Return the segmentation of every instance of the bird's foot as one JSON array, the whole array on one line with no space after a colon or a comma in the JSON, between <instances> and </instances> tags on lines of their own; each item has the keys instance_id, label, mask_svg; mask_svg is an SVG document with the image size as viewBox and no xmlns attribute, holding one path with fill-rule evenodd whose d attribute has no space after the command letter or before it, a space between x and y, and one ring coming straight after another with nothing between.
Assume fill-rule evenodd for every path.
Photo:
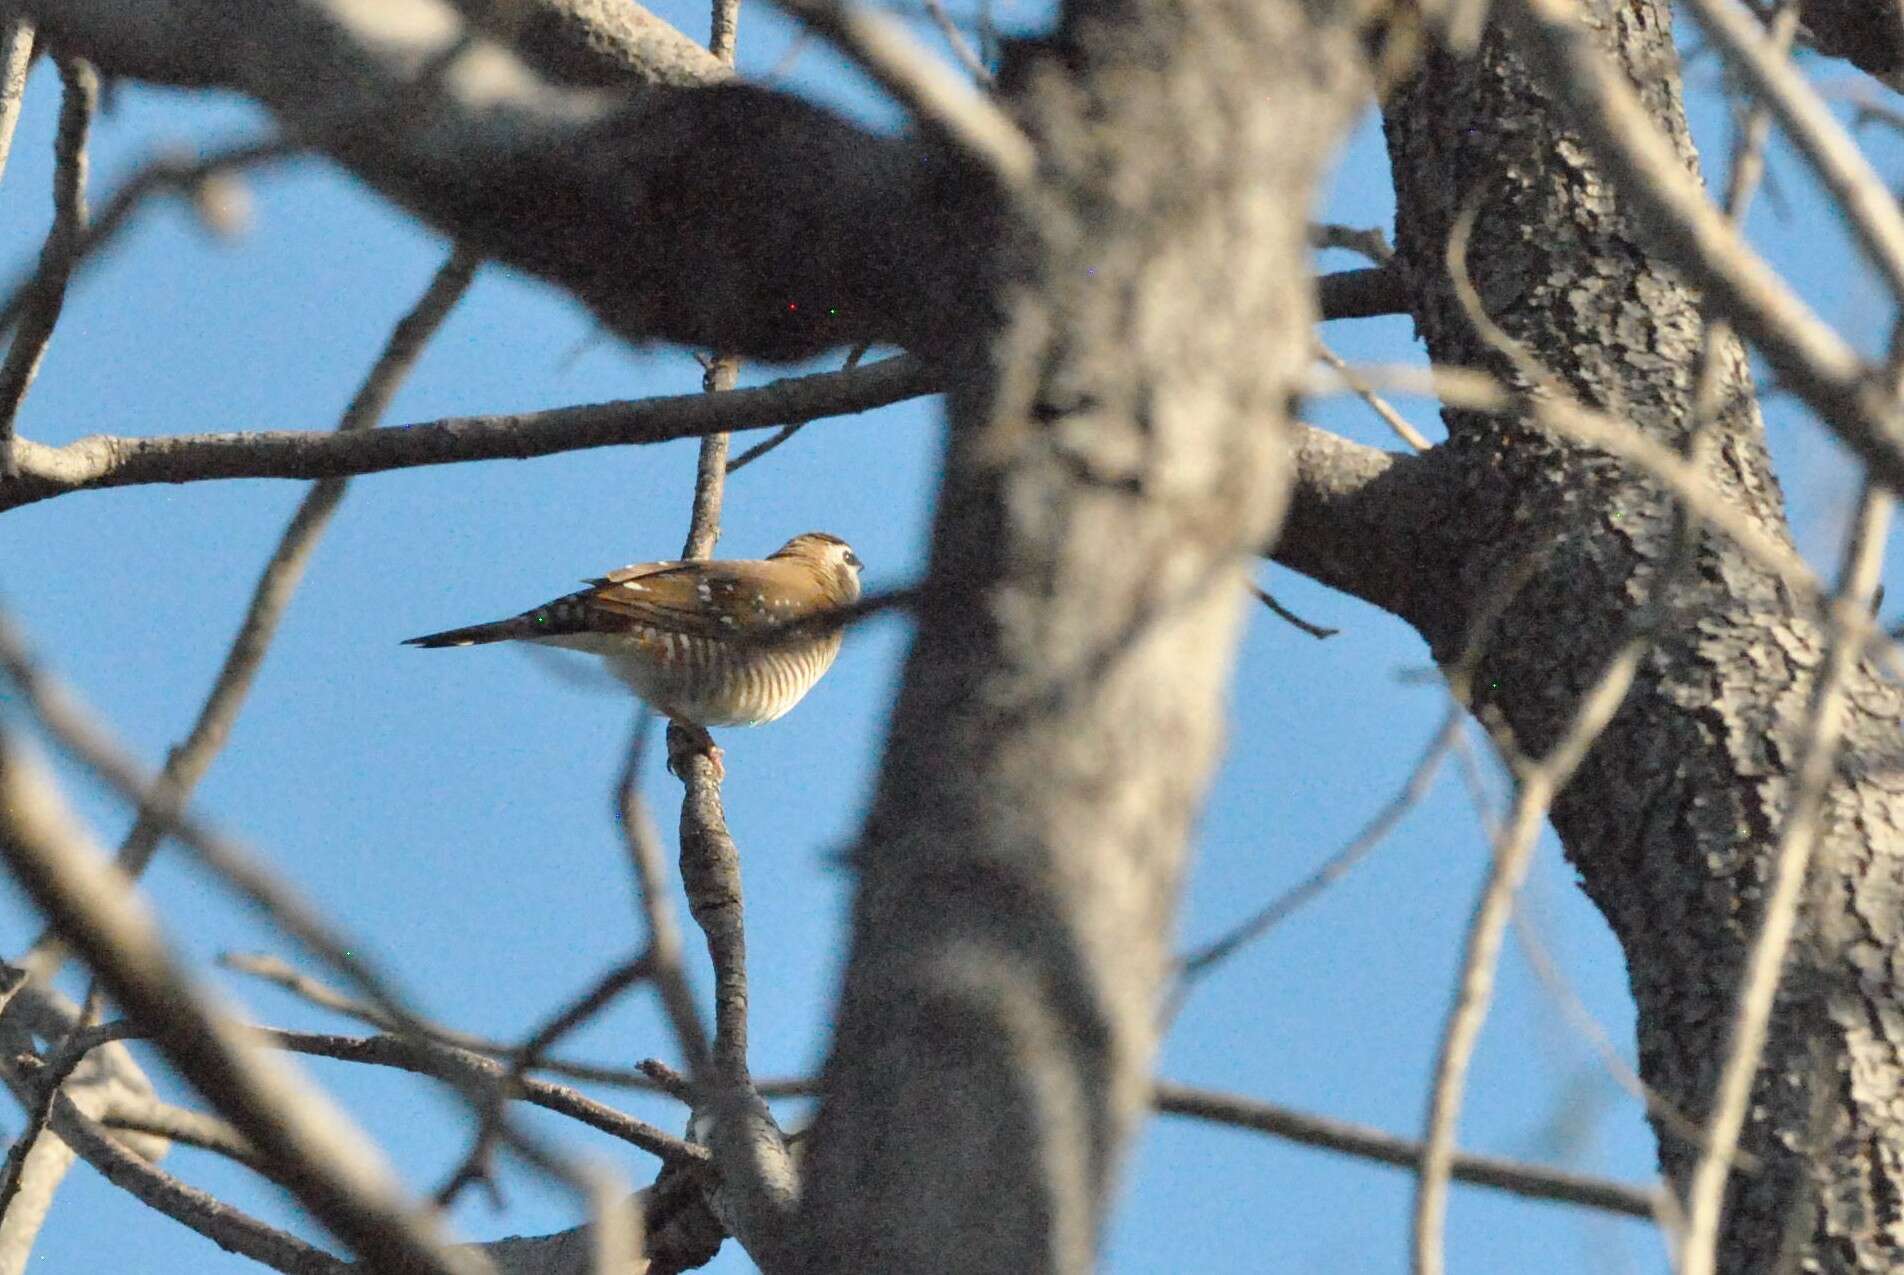
<instances>
[{"instance_id":1,"label":"bird's foot","mask_svg":"<svg viewBox=\"0 0 1904 1275\"><path fill-rule=\"evenodd\" d=\"M724 779L723 753L706 729L698 725L671 718L667 733L667 765L671 774L684 781L688 778L684 767L689 758L698 755L705 756L711 765L713 778L718 783Z\"/></svg>"}]
</instances>

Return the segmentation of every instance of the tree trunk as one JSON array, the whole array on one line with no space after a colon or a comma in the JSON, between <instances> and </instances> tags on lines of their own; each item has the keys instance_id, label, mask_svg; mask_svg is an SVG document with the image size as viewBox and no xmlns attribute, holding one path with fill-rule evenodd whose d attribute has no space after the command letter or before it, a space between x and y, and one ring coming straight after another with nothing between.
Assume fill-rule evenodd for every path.
<instances>
[{"instance_id":1,"label":"tree trunk","mask_svg":"<svg viewBox=\"0 0 1904 1275\"><path fill-rule=\"evenodd\" d=\"M1310 357L1314 311L1303 231L1319 174L1365 88L1348 10L1253 0L1067 5L1054 39L1014 49L1001 79L1017 114L1042 145L1037 189L990 246L994 324L952 352L951 434L922 609L876 797L861 843L852 953L806 1188L808 1270L1089 1271L1122 1150L1143 1111L1187 835L1217 750L1247 554L1280 521L1289 479L1288 403Z\"/></svg>"},{"instance_id":2,"label":"tree trunk","mask_svg":"<svg viewBox=\"0 0 1904 1275\"><path fill-rule=\"evenodd\" d=\"M1673 572L1674 507L1659 485L1600 454L1560 442L1523 421L1451 411L1439 461L1444 516L1415 528L1419 584L1394 604L1446 659L1457 654L1466 626L1531 550L1547 554L1487 632L1473 707L1506 723L1528 753L1542 752L1656 590L1670 591L1657 643L1622 710L1552 812L1567 854L1623 946L1637 1009L1643 1079L1685 1117L1705 1119L1723 1060L1745 952L1757 930L1824 640L1813 614L1721 537L1698 535L1685 565ZM1576 395L1674 448L1688 445L1703 326L1698 297L1650 252L1560 112L1497 32L1471 62L1435 56L1385 104L1398 202L1397 263L1409 282L1416 321L1435 362L1486 367L1511 383L1527 384L1464 318L1445 263L1450 234L1464 206L1478 207L1472 276L1489 315ZM1853 674L1845 748L1741 1145L1762 1167L1734 1175L1723 1225L1719 1270L1891 1271L1904 1266L1904 1129L1895 1100L1901 1077L1899 853L1904 852L1900 689L1866 665ZM1718 349L1721 395L1707 471L1720 492L1781 541L1788 534L1745 359L1729 338ZM1667 8L1648 0L1593 10L1600 30L1692 167ZM1682 1188L1699 1151L1656 1120L1663 1169Z\"/></svg>"}]
</instances>

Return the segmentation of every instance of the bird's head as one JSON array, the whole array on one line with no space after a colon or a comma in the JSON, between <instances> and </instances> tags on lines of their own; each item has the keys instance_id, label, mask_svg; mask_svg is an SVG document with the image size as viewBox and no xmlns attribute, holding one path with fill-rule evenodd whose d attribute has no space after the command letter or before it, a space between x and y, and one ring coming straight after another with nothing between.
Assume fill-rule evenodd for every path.
<instances>
[{"instance_id":1,"label":"bird's head","mask_svg":"<svg viewBox=\"0 0 1904 1275\"><path fill-rule=\"evenodd\" d=\"M809 564L837 603L847 605L857 601L861 595L860 576L863 565L861 559L843 539L825 532L809 532L794 537L771 555L771 559L795 559Z\"/></svg>"}]
</instances>

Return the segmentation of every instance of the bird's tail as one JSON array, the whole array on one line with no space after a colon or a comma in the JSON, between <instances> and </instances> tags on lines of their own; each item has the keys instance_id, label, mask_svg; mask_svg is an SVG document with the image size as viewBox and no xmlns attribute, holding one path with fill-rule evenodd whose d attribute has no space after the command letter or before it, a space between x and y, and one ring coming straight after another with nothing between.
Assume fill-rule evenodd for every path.
<instances>
[{"instance_id":1,"label":"bird's tail","mask_svg":"<svg viewBox=\"0 0 1904 1275\"><path fill-rule=\"evenodd\" d=\"M403 640L403 644L428 649L476 645L522 638L534 631L521 616L510 619L459 628Z\"/></svg>"}]
</instances>

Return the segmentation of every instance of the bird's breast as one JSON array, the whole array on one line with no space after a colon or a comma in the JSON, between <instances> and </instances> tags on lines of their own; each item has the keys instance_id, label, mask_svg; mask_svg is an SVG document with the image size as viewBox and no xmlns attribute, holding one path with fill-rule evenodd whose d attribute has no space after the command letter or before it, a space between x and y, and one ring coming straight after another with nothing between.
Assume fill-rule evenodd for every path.
<instances>
[{"instance_id":1,"label":"bird's breast","mask_svg":"<svg viewBox=\"0 0 1904 1275\"><path fill-rule=\"evenodd\" d=\"M619 634L592 633L550 636L540 642L601 655L614 673L655 709L706 726L753 725L775 720L796 705L828 669L840 649L841 635L766 643L750 643L733 638L710 638L650 628L635 628Z\"/></svg>"}]
</instances>

